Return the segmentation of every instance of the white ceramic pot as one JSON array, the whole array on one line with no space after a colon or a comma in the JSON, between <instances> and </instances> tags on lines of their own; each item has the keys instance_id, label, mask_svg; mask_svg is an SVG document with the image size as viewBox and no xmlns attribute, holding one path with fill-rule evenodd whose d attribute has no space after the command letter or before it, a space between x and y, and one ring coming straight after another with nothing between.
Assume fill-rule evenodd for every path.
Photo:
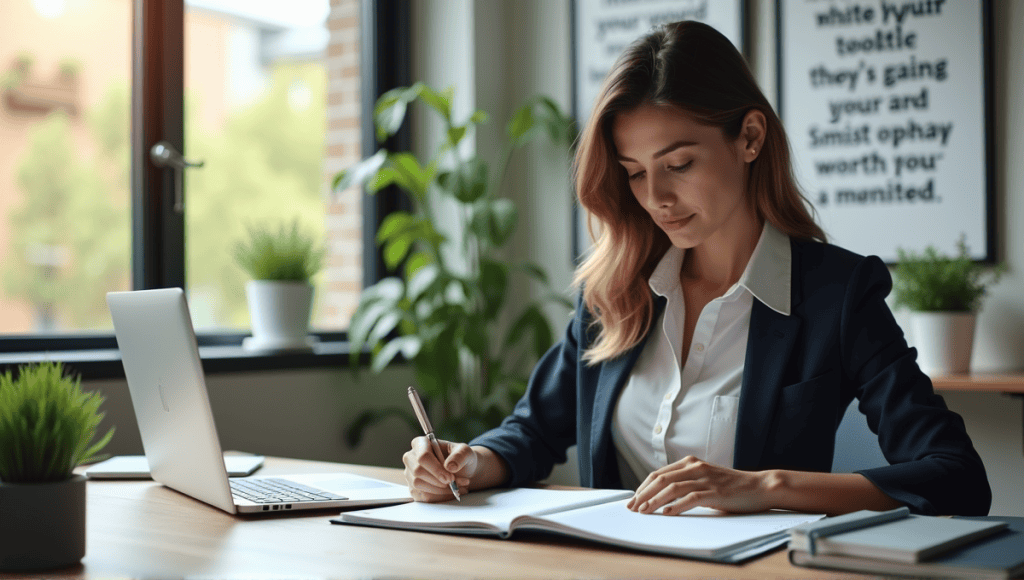
<instances>
[{"instance_id":1,"label":"white ceramic pot","mask_svg":"<svg viewBox=\"0 0 1024 580\"><path fill-rule=\"evenodd\" d=\"M86 513L86 478L81 475L74 475L68 480L50 483L0 483L0 571L19 571L63 568L77 564L85 555Z\"/></svg>"},{"instance_id":2,"label":"white ceramic pot","mask_svg":"<svg viewBox=\"0 0 1024 580\"><path fill-rule=\"evenodd\" d=\"M969 373L976 320L975 312L912 312L910 321L914 339L918 352L918 363L923 372L931 376Z\"/></svg>"},{"instance_id":3,"label":"white ceramic pot","mask_svg":"<svg viewBox=\"0 0 1024 580\"><path fill-rule=\"evenodd\" d=\"M247 283L246 289L251 318L252 336L243 342L244 347L255 350L274 350L307 349L311 347L312 341L308 334L308 328L311 312L314 287L304 282L254 280Z\"/></svg>"}]
</instances>

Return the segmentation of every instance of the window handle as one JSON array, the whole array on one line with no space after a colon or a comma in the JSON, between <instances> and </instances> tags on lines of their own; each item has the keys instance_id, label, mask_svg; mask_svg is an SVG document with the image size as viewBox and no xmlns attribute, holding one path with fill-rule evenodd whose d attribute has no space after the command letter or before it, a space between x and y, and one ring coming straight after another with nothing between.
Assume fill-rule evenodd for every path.
<instances>
[{"instance_id":1,"label":"window handle","mask_svg":"<svg viewBox=\"0 0 1024 580\"><path fill-rule=\"evenodd\" d=\"M186 159L168 141L162 140L153 145L150 151L150 157L156 167L171 167L175 172L175 195L174 212L183 213L183 180L182 171L187 168L199 168L204 166L204 160L192 161Z\"/></svg>"}]
</instances>

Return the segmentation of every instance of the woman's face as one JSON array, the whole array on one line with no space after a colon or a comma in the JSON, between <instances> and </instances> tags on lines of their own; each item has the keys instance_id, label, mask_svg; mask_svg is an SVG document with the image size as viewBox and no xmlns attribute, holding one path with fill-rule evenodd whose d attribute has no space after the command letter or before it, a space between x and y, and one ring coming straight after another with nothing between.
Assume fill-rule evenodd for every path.
<instances>
[{"instance_id":1,"label":"woman's face","mask_svg":"<svg viewBox=\"0 0 1024 580\"><path fill-rule=\"evenodd\" d=\"M757 154L748 147L749 140L741 136L734 141L727 139L720 128L697 123L690 115L674 107L645 104L634 110L617 115L613 123L612 132L618 160L626 172L632 193L658 226L666 233L674 246L684 249L695 247L709 240L734 235L741 228L750 228L753 217L746 202L746 185L747 165Z\"/></svg>"}]
</instances>

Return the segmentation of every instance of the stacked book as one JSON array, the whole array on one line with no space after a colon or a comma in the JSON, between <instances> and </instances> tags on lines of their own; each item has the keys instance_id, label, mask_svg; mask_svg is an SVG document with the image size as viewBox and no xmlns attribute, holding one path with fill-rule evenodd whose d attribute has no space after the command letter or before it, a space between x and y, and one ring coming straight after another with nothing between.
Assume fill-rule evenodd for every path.
<instances>
[{"instance_id":1,"label":"stacked book","mask_svg":"<svg viewBox=\"0 0 1024 580\"><path fill-rule=\"evenodd\" d=\"M886 512L862 511L799 525L790 530L789 559L795 565L883 574L946 578L1010 579L1024 574L1024 517L938 517L911 515L906 507Z\"/></svg>"}]
</instances>

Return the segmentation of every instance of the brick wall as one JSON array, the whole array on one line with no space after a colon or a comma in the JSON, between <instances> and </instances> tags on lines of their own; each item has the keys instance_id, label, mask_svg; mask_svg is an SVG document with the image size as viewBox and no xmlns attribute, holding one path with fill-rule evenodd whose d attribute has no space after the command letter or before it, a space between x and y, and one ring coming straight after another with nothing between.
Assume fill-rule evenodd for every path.
<instances>
[{"instance_id":1,"label":"brick wall","mask_svg":"<svg viewBox=\"0 0 1024 580\"><path fill-rule=\"evenodd\" d=\"M357 304L362 285L362 221L361 190L357 188L331 194L329 188L334 175L339 171L359 161L361 157L360 112L359 0L330 0L331 9L327 23L330 35L327 49L326 62L328 76L327 127L324 161L325 182L327 191L326 231L328 252L321 303L321 325L326 328L346 328Z\"/></svg>"}]
</instances>

